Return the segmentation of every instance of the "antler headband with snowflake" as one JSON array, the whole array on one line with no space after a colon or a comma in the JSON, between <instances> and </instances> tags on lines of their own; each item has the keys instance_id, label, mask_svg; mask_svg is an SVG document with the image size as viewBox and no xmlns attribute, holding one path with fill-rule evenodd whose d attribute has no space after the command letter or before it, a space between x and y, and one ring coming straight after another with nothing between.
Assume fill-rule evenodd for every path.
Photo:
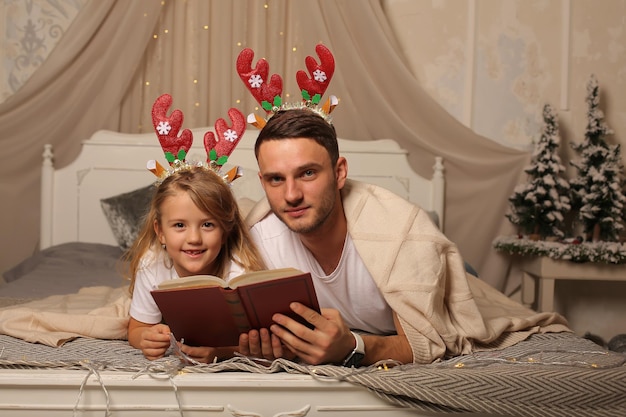
<instances>
[{"instance_id":1,"label":"antler headband with snowflake","mask_svg":"<svg viewBox=\"0 0 626 417\"><path fill-rule=\"evenodd\" d=\"M190 162L186 161L187 154L193 142L193 135L190 129L185 129L178 135L183 122L183 113L177 109L168 117L167 112L172 103L172 97L168 94L164 94L157 98L152 107L152 119L155 131L170 167L165 169L156 159L148 161L147 168L158 177L157 184L176 172L198 166L211 170L220 175L221 167L227 162L230 155L242 138L246 126L245 116L236 108L229 109L228 114L233 124L230 127L222 117L215 122L215 132L217 136L211 131L204 133L204 146L207 153L207 161ZM222 176L225 182L230 183L241 175L240 167L234 167Z\"/></svg>"},{"instance_id":2,"label":"antler headband with snowflake","mask_svg":"<svg viewBox=\"0 0 626 417\"><path fill-rule=\"evenodd\" d=\"M265 59L260 59L254 68L251 67L254 54L253 49L247 48L243 49L237 59L236 66L239 76L253 96L266 112L266 119L253 113L248 116L248 122L260 129L266 124L267 120L280 110L299 108L306 108L320 115L329 123L331 122L330 114L339 102L335 96L330 96L324 104L320 106L321 99L333 76L335 67L335 60L329 49L322 44L318 44L315 49L320 59L320 63L310 56L305 57L305 63L310 75L302 70L297 71L296 80L301 90L302 98L301 103L282 103L282 78L277 74L273 74L268 81L269 65Z\"/></svg>"}]
</instances>

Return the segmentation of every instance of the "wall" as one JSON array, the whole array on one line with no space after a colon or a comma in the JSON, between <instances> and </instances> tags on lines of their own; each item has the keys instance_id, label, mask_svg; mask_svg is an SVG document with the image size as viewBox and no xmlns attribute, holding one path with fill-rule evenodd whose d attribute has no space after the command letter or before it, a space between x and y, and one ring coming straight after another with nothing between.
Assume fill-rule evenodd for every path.
<instances>
[{"instance_id":1,"label":"wall","mask_svg":"<svg viewBox=\"0 0 626 417\"><path fill-rule=\"evenodd\" d=\"M590 75L595 74L600 84L600 106L605 114L605 120L614 131L608 142L622 144L622 158L626 160L626 97L623 93L626 83L626 1L622 0L384 0L385 9L414 75L437 102L460 121L480 134L507 146L523 149L531 149L541 126L541 110L545 104L550 104L558 111L561 134L561 154L564 164L578 156L569 145L582 142L587 121L586 88ZM559 281L556 288L556 308L568 318L573 329L581 335L588 331L608 339L618 333L626 333L626 295L626 283L594 283ZM570 167L567 173L570 177L574 173Z\"/></svg>"}]
</instances>

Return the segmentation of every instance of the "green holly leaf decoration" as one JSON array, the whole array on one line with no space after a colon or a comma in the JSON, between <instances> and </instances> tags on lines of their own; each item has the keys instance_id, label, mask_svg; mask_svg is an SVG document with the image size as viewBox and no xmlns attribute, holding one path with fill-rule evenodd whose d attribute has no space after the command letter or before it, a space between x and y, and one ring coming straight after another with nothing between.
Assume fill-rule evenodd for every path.
<instances>
[{"instance_id":1,"label":"green holly leaf decoration","mask_svg":"<svg viewBox=\"0 0 626 417\"><path fill-rule=\"evenodd\" d=\"M277 95L274 99L274 106L278 108L279 107L282 105L282 100L281 96Z\"/></svg>"},{"instance_id":2,"label":"green holly leaf decoration","mask_svg":"<svg viewBox=\"0 0 626 417\"><path fill-rule=\"evenodd\" d=\"M166 160L167 160L170 164L174 162L175 158L173 154L170 152L164 152Z\"/></svg>"},{"instance_id":3,"label":"green holly leaf decoration","mask_svg":"<svg viewBox=\"0 0 626 417\"><path fill-rule=\"evenodd\" d=\"M227 155L223 155L217 159L216 163L221 166L225 164L228 160L228 156Z\"/></svg>"},{"instance_id":4,"label":"green holly leaf decoration","mask_svg":"<svg viewBox=\"0 0 626 417\"><path fill-rule=\"evenodd\" d=\"M302 93L302 96L303 100L308 101L312 100L311 99L311 97L307 90L303 89L301 95Z\"/></svg>"},{"instance_id":5,"label":"green holly leaf decoration","mask_svg":"<svg viewBox=\"0 0 626 417\"><path fill-rule=\"evenodd\" d=\"M184 149L180 149L178 153L178 158L180 161L184 161L186 157L186 151Z\"/></svg>"},{"instance_id":6,"label":"green holly leaf decoration","mask_svg":"<svg viewBox=\"0 0 626 417\"><path fill-rule=\"evenodd\" d=\"M263 100L265 101L262 101L261 105L263 109L269 112L270 111L272 111L272 104L267 101Z\"/></svg>"},{"instance_id":7,"label":"green holly leaf decoration","mask_svg":"<svg viewBox=\"0 0 626 417\"><path fill-rule=\"evenodd\" d=\"M217 153L215 149L211 149L209 152L209 157L211 161L215 161L217 158Z\"/></svg>"},{"instance_id":8,"label":"green holly leaf decoration","mask_svg":"<svg viewBox=\"0 0 626 417\"><path fill-rule=\"evenodd\" d=\"M313 96L312 100L311 100L313 104L317 105L321 100L321 95L318 93Z\"/></svg>"}]
</instances>

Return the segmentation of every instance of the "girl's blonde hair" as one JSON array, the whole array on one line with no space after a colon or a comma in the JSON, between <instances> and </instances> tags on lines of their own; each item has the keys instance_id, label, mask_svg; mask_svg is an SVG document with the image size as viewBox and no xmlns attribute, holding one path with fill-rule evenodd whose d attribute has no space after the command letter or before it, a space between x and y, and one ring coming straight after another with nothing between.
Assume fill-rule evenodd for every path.
<instances>
[{"instance_id":1,"label":"girl's blonde hair","mask_svg":"<svg viewBox=\"0 0 626 417\"><path fill-rule=\"evenodd\" d=\"M166 198L174 195L178 191L186 192L199 209L211 214L224 232L225 242L216 260L215 275L224 277L232 259L247 271L263 270L265 266L258 250L252 241L245 223L241 215L235 198L230 188L219 175L212 171L202 167L193 167L177 172L166 178L156 189L151 202L150 209L145 217L143 226L136 240L123 257L129 263L125 275L130 281L129 291L132 296L136 274L143 256L149 249L162 250L158 237L154 229L155 220L160 224L161 218L161 207Z\"/></svg>"}]
</instances>

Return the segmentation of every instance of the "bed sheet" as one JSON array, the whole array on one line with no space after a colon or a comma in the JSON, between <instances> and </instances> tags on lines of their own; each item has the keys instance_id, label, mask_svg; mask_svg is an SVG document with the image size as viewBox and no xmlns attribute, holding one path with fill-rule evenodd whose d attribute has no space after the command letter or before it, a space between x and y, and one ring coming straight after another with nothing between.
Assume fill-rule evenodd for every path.
<instances>
[{"instance_id":1,"label":"bed sheet","mask_svg":"<svg viewBox=\"0 0 626 417\"><path fill-rule=\"evenodd\" d=\"M4 273L3 278L6 283L0 287L0 308L53 295L69 294L78 292L82 287L103 286L118 287L128 283L122 277L121 272L122 268L121 259L122 251L118 246L95 243L71 242L53 246L38 252Z\"/></svg>"},{"instance_id":2,"label":"bed sheet","mask_svg":"<svg viewBox=\"0 0 626 417\"><path fill-rule=\"evenodd\" d=\"M130 347L125 341L79 338L58 348L28 343L6 336L0 336L0 369L56 369L83 370L85 374L109 371L142 374L168 375L179 390L184 390L181 384L189 374L211 374L221 372L236 372L269 374L282 373L309 375L321 380L344 381L366 388L393 404L421 411L453 413L479 413L488 415L545 416L626 416L626 355L608 351L592 342L569 333L535 334L523 342L499 351L484 352L447 359L428 365L394 365L390 362L364 368L352 369L332 365L308 366L281 359L270 362L256 361L243 356L212 364L188 365L171 355L153 362L145 360L139 351Z\"/></svg>"}]
</instances>

